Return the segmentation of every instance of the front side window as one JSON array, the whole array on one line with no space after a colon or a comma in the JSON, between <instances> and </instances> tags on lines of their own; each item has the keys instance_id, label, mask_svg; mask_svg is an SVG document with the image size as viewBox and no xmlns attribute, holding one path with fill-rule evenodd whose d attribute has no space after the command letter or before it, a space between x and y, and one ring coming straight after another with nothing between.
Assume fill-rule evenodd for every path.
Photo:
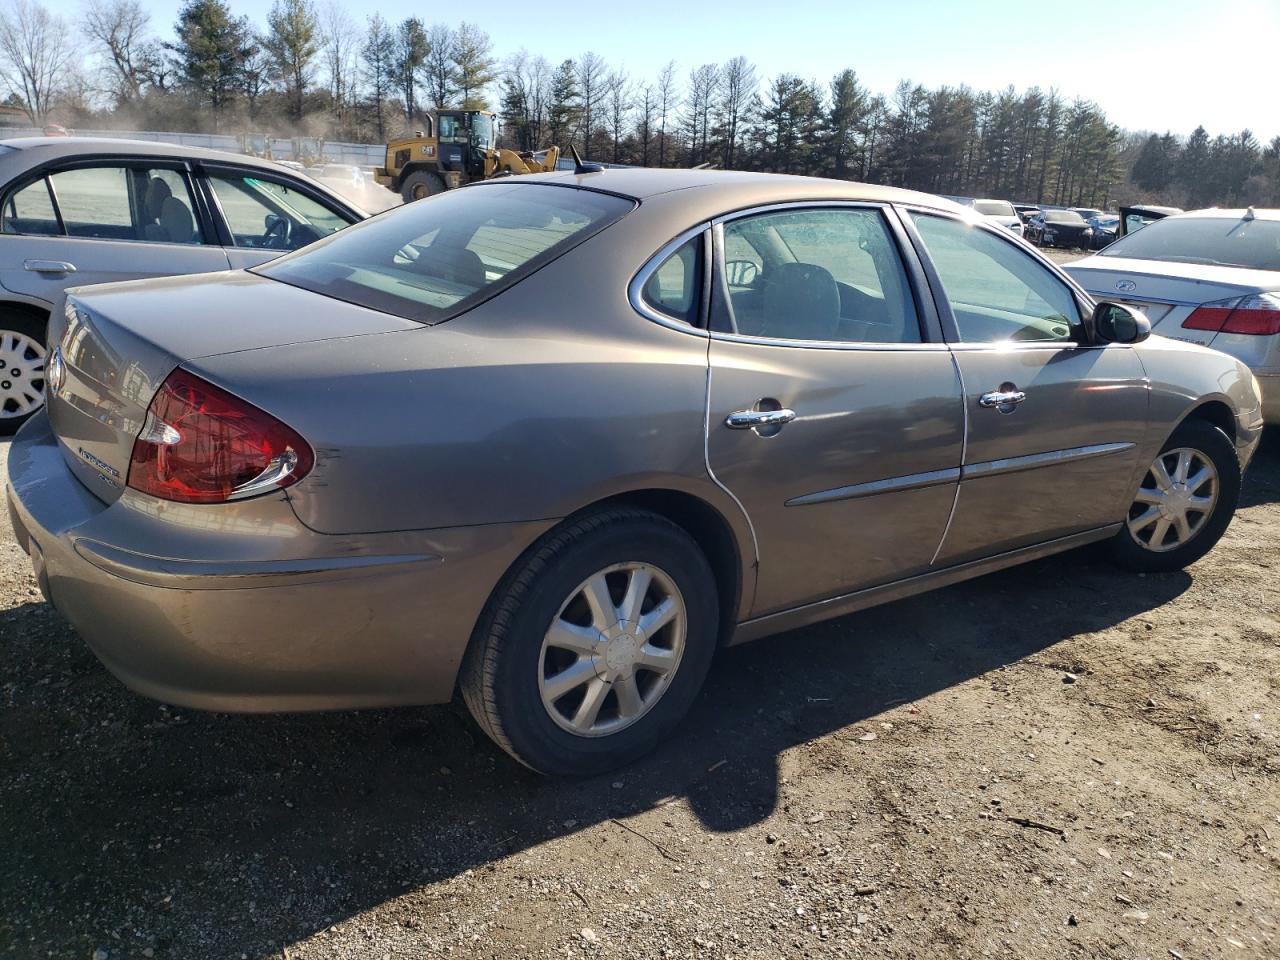
<instances>
[{"instance_id":1,"label":"front side window","mask_svg":"<svg viewBox=\"0 0 1280 960\"><path fill-rule=\"evenodd\" d=\"M348 220L296 188L280 182L246 174L224 173L210 173L208 177L232 237L233 245L239 247L288 251L296 250L348 226Z\"/></svg>"},{"instance_id":2,"label":"front side window","mask_svg":"<svg viewBox=\"0 0 1280 960\"><path fill-rule=\"evenodd\" d=\"M861 343L918 343L921 339L917 310L898 250L879 209L834 208L784 210L735 219L724 226L725 277L733 330L744 335L783 339Z\"/></svg>"},{"instance_id":3,"label":"front side window","mask_svg":"<svg viewBox=\"0 0 1280 960\"><path fill-rule=\"evenodd\" d=\"M330 297L429 324L449 319L519 280L631 211L634 202L589 190L503 181L445 193L405 206L342 231L309 248L256 269L262 275Z\"/></svg>"},{"instance_id":4,"label":"front side window","mask_svg":"<svg viewBox=\"0 0 1280 960\"><path fill-rule=\"evenodd\" d=\"M913 219L936 270L953 313L961 343L995 343L1009 341L1073 341L1081 330L1078 306L1069 287L1021 248L978 226L935 215L911 213Z\"/></svg>"},{"instance_id":5,"label":"front side window","mask_svg":"<svg viewBox=\"0 0 1280 960\"><path fill-rule=\"evenodd\" d=\"M703 259L702 247L703 239L700 235L683 244L665 260L650 276L643 288L642 297L646 304L658 312L692 325L698 325L702 291Z\"/></svg>"}]
</instances>

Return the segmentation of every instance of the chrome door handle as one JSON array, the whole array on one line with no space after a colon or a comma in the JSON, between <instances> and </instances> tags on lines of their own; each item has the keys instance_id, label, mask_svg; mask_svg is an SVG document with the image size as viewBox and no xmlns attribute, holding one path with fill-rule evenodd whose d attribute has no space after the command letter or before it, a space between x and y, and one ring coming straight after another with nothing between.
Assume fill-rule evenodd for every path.
<instances>
[{"instance_id":1,"label":"chrome door handle","mask_svg":"<svg viewBox=\"0 0 1280 960\"><path fill-rule=\"evenodd\" d=\"M751 409L738 411L729 414L725 421L726 426L735 429L744 429L775 426L779 427L793 421L797 415L794 410L785 408L774 410L755 410Z\"/></svg>"},{"instance_id":2,"label":"chrome door handle","mask_svg":"<svg viewBox=\"0 0 1280 960\"><path fill-rule=\"evenodd\" d=\"M77 272L74 264L65 261L43 260L35 260L29 259L24 261L24 270L40 273L52 273L67 274Z\"/></svg>"},{"instance_id":3,"label":"chrome door handle","mask_svg":"<svg viewBox=\"0 0 1280 960\"><path fill-rule=\"evenodd\" d=\"M1018 390L991 392L981 395L979 399L980 406L984 408L1012 408L1026 399L1026 393Z\"/></svg>"}]
</instances>

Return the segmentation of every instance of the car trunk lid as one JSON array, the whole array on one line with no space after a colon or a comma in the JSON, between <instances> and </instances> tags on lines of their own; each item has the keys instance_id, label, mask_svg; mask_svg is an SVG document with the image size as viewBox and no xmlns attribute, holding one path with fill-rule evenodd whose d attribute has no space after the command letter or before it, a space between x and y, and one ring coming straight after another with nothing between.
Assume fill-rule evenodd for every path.
<instances>
[{"instance_id":1,"label":"car trunk lid","mask_svg":"<svg viewBox=\"0 0 1280 960\"><path fill-rule=\"evenodd\" d=\"M48 414L70 468L94 494L111 503L124 491L134 442L142 428L148 406L165 378L182 363L204 357L328 339L422 329L419 324L386 314L341 304L274 280L244 272L97 286L69 292L66 311L50 325L50 342L58 341L57 355L50 363Z\"/></svg>"},{"instance_id":2,"label":"car trunk lid","mask_svg":"<svg viewBox=\"0 0 1280 960\"><path fill-rule=\"evenodd\" d=\"M1141 309L1149 319L1155 332L1182 340L1210 345L1216 337L1213 331L1182 327L1183 322L1200 305L1270 290L1280 290L1280 272L1181 262L1132 259L1099 255L1068 265L1064 269L1096 299L1121 303Z\"/></svg>"}]
</instances>

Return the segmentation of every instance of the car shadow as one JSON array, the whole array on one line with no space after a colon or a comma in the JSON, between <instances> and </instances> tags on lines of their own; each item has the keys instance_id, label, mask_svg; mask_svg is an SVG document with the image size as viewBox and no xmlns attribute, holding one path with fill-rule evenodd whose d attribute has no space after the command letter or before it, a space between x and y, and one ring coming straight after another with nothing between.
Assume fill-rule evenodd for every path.
<instances>
[{"instance_id":1,"label":"car shadow","mask_svg":"<svg viewBox=\"0 0 1280 960\"><path fill-rule=\"evenodd\" d=\"M1280 427L1271 426L1264 430L1263 437L1247 471L1241 492L1240 507L1249 507L1272 503L1280 502Z\"/></svg>"},{"instance_id":2,"label":"car shadow","mask_svg":"<svg viewBox=\"0 0 1280 960\"><path fill-rule=\"evenodd\" d=\"M695 709L675 737L648 760L604 778L573 782L542 778L523 769L490 744L458 706L289 716L212 715L166 708L132 695L110 678L69 629L44 604L26 603L0 622L0 667L9 684L0 723L0 751L9 779L0 808L0 900L8 905L0 937L62 955L114 930L143 931L160 956L263 957L375 906L596 824L624 820L679 797L708 831L737 831L759 823L779 805L781 755L789 749L1042 652L1047 670L1073 669L1053 658L1052 647L1068 637L1111 627L1180 595L1192 581L1187 573L1130 578L1085 549L723 652ZM112 958L137 955L109 940ZM946 725L945 706L930 718Z\"/></svg>"}]
</instances>

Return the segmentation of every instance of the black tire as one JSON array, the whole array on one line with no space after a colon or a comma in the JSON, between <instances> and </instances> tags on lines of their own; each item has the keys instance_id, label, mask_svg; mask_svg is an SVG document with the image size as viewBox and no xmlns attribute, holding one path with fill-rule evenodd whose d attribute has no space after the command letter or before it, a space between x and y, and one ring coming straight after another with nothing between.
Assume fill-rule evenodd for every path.
<instances>
[{"instance_id":1,"label":"black tire","mask_svg":"<svg viewBox=\"0 0 1280 960\"><path fill-rule=\"evenodd\" d=\"M401 194L404 202L408 203L443 192L446 188L443 179L436 174L428 171L420 170L411 173L404 178L401 185Z\"/></svg>"},{"instance_id":2,"label":"black tire","mask_svg":"<svg viewBox=\"0 0 1280 960\"><path fill-rule=\"evenodd\" d=\"M1205 420L1194 419L1183 422L1172 434L1161 450L1161 455L1182 448L1198 451L1213 464L1216 471L1217 498L1210 512L1187 541L1165 552L1155 552L1139 542L1127 524L1108 543L1112 559L1125 568L1140 572L1168 572L1182 569L1198 560L1214 547L1227 529L1238 503L1241 483L1241 468L1234 444L1222 430ZM1126 521L1145 505L1135 501L1126 517ZM1141 483L1147 487L1152 483L1152 474L1148 472Z\"/></svg>"},{"instance_id":3,"label":"black tire","mask_svg":"<svg viewBox=\"0 0 1280 960\"><path fill-rule=\"evenodd\" d=\"M630 763L654 749L684 718L702 686L717 646L719 616L716 583L704 554L685 530L659 515L637 509L617 508L582 515L553 531L528 550L495 590L476 628L460 671L460 688L464 701L481 728L504 750L534 771L553 776L590 776ZM684 601L687 627L681 659L665 691L638 720L614 733L589 737L568 732L553 720L539 690L544 636L575 588L597 572L624 561L649 564L664 572L676 585Z\"/></svg>"},{"instance_id":4,"label":"black tire","mask_svg":"<svg viewBox=\"0 0 1280 960\"><path fill-rule=\"evenodd\" d=\"M24 413L18 413L17 401L7 394L17 382L12 371L7 367L0 372L0 436L11 436L32 416L42 408L45 384L43 361L32 349L24 351L21 359L31 363L39 362L39 375L34 377L33 371L23 365L13 368L18 370L17 377L24 377L37 388L41 398L40 405ZM9 336L17 335L43 347L47 333L47 320L26 313L0 307L0 350L10 343Z\"/></svg>"}]
</instances>

